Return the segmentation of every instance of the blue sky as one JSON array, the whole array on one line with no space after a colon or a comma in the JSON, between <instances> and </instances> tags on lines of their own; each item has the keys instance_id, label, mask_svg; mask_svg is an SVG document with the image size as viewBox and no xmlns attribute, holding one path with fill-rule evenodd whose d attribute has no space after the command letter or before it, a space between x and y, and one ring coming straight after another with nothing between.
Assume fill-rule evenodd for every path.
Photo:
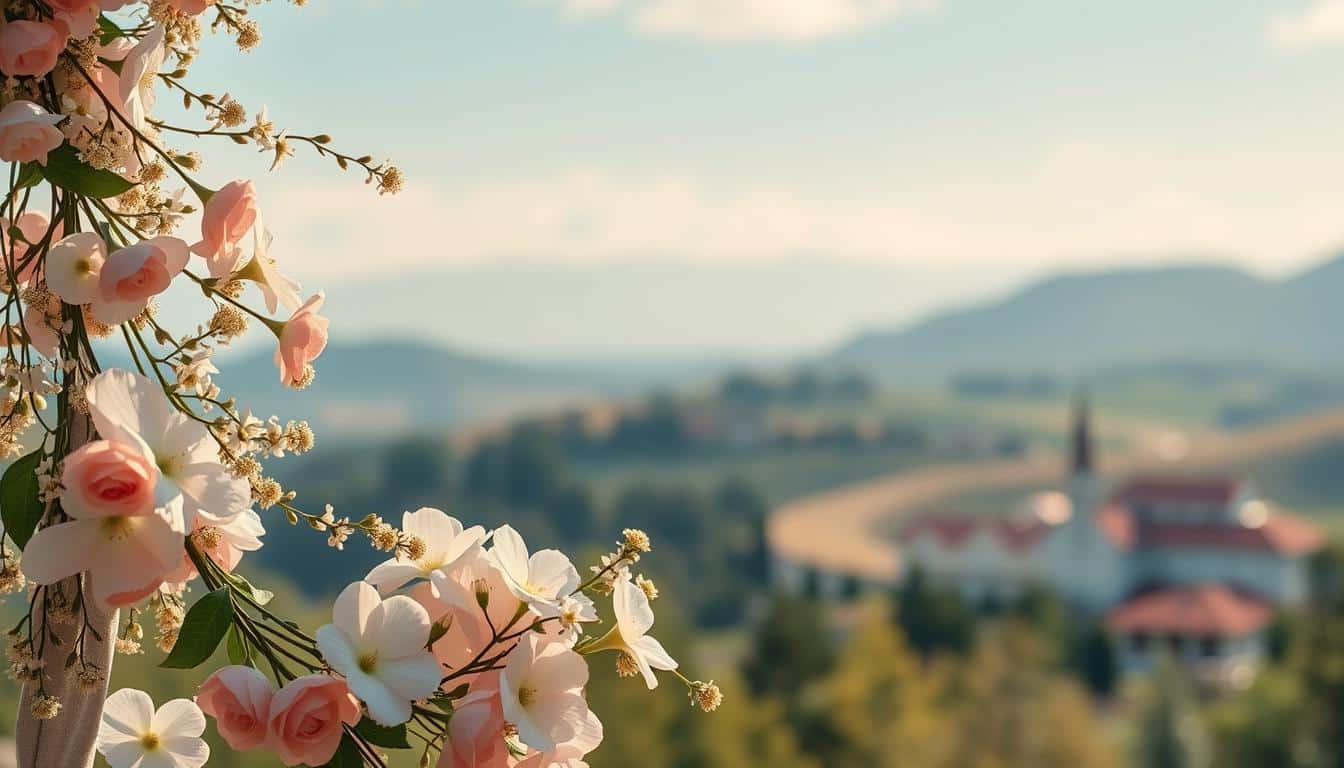
<instances>
[{"instance_id":1,"label":"blue sky","mask_svg":"<svg viewBox=\"0 0 1344 768\"><path fill-rule=\"evenodd\" d=\"M788 264L876 265L918 276L881 304L858 302L848 315L829 301L810 338L791 329L764 340L758 327L720 327L724 348L800 349L825 343L876 317L900 321L928 308L1057 269L1221 259L1276 274L1319 260L1344 242L1344 101L1344 0L1205 0L1081 3L1074 0L379 0L313 0L302 10L277 1L256 10L266 37L260 50L241 56L214 45L193 72L199 84L244 83L233 94L295 132L328 131L346 148L389 155L408 170L412 186L402 197L380 199L358 184L339 185L335 169L305 158L264 179L263 190L283 258L311 284L536 264L591 271L609 263ZM525 326L476 332L469 318L452 318L444 338L527 353L599 347L611 316L587 331L549 340ZM230 173L262 172L264 163L244 155ZM543 296L548 286L518 281L521 296ZM748 283L744 284L741 312L754 311ZM678 346L667 333L648 344ZM417 320L390 318L392 331Z\"/></svg>"}]
</instances>

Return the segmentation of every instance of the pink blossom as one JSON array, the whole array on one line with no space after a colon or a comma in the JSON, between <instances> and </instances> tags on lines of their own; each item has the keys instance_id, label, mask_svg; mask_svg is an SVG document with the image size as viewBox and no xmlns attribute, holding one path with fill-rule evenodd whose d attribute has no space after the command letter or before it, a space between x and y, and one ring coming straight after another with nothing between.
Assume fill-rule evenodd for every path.
<instances>
[{"instance_id":1,"label":"pink blossom","mask_svg":"<svg viewBox=\"0 0 1344 768\"><path fill-rule=\"evenodd\" d=\"M449 723L446 742L436 768L503 768L508 765L509 752L503 738L505 724L500 697L498 673L488 673L480 676L463 698L455 702L452 718Z\"/></svg>"},{"instance_id":2,"label":"pink blossom","mask_svg":"<svg viewBox=\"0 0 1344 768\"><path fill-rule=\"evenodd\" d=\"M409 596L424 607L432 620L447 626L447 631L430 648L441 665L449 669L458 669L469 663L478 652L491 642L493 634L471 592L453 582L448 582L443 589L436 590L429 582L421 582L412 587ZM460 675L460 682L474 684L475 674Z\"/></svg>"},{"instance_id":3,"label":"pink blossom","mask_svg":"<svg viewBox=\"0 0 1344 768\"><path fill-rule=\"evenodd\" d=\"M239 243L256 222L258 210L254 185L250 181L236 180L225 185L211 196L204 208L202 220L202 240L192 246L191 250L205 259L211 277L222 277L232 273L237 266L241 255Z\"/></svg>"},{"instance_id":4,"label":"pink blossom","mask_svg":"<svg viewBox=\"0 0 1344 768\"><path fill-rule=\"evenodd\" d=\"M71 36L77 38L85 38L93 34L97 27L97 19L101 12L101 8L98 0L48 0L56 14L57 19L66 24Z\"/></svg>"},{"instance_id":5,"label":"pink blossom","mask_svg":"<svg viewBox=\"0 0 1344 768\"><path fill-rule=\"evenodd\" d=\"M360 708L342 679L325 675L309 675L292 680L273 697L270 703L267 744L287 766L305 764L316 766L325 764L332 758L340 744L344 724L354 725L360 718Z\"/></svg>"},{"instance_id":6,"label":"pink blossom","mask_svg":"<svg viewBox=\"0 0 1344 768\"><path fill-rule=\"evenodd\" d=\"M318 314L325 300L324 293L318 292L304 303L283 326L279 334L278 347L275 356L275 362L279 369L282 384L295 385L302 381L307 367L323 352L328 341L328 319Z\"/></svg>"},{"instance_id":7,"label":"pink blossom","mask_svg":"<svg viewBox=\"0 0 1344 768\"><path fill-rule=\"evenodd\" d=\"M163 292L185 267L188 259L188 247L184 240L167 236L159 236L111 253L102 266L98 283L98 293L92 302L94 318L109 325L116 325L131 319L145 309L150 298Z\"/></svg>"},{"instance_id":8,"label":"pink blossom","mask_svg":"<svg viewBox=\"0 0 1344 768\"><path fill-rule=\"evenodd\" d=\"M208 545L198 541L197 545L218 567L227 572L233 572L246 552L258 551L262 546L261 538L266 532L258 514L249 508L227 522L213 523L198 517L192 532L208 527L213 528L217 534ZM190 557L184 551L180 567L164 579L170 584L183 584L199 575Z\"/></svg>"},{"instance_id":9,"label":"pink blossom","mask_svg":"<svg viewBox=\"0 0 1344 768\"><path fill-rule=\"evenodd\" d=\"M52 71L69 37L69 32L65 24L59 21L48 23L24 20L6 22L0 29L0 71L14 77L27 75L37 77L45 76Z\"/></svg>"},{"instance_id":10,"label":"pink blossom","mask_svg":"<svg viewBox=\"0 0 1344 768\"><path fill-rule=\"evenodd\" d=\"M30 101L17 100L8 104L0 112L0 159L10 162L37 162L45 167L49 152L60 146L66 138L55 125L63 120L63 116L50 114L40 106Z\"/></svg>"},{"instance_id":11,"label":"pink blossom","mask_svg":"<svg viewBox=\"0 0 1344 768\"><path fill-rule=\"evenodd\" d=\"M105 440L92 443L66 457L63 473L63 509L72 520L39 530L27 544L22 568L28 579L47 586L86 570L90 573L94 597L106 605L117 607L133 604L156 590L181 559L185 532L181 504L155 507L155 489L160 474L152 455L142 444Z\"/></svg>"},{"instance_id":12,"label":"pink blossom","mask_svg":"<svg viewBox=\"0 0 1344 768\"><path fill-rule=\"evenodd\" d=\"M187 15L198 15L202 13L214 4L216 0L167 0L167 4Z\"/></svg>"},{"instance_id":13,"label":"pink blossom","mask_svg":"<svg viewBox=\"0 0 1344 768\"><path fill-rule=\"evenodd\" d=\"M266 742L274 689L269 680L253 667L233 665L217 670L199 688L195 701L203 712L215 718L220 735L234 750L245 751L256 747Z\"/></svg>"},{"instance_id":14,"label":"pink blossom","mask_svg":"<svg viewBox=\"0 0 1344 768\"><path fill-rule=\"evenodd\" d=\"M13 225L17 227L25 243L14 242L13 251L14 266L18 271L17 280L23 285L30 280L37 267L38 259L27 260L33 245L41 243L51 230L51 242L62 237L63 228L60 222L53 228L46 214L36 211L29 211L20 215ZM5 257L9 257L10 245L9 231L11 224L7 218L0 217L0 249Z\"/></svg>"},{"instance_id":15,"label":"pink blossom","mask_svg":"<svg viewBox=\"0 0 1344 768\"><path fill-rule=\"evenodd\" d=\"M23 342L29 344L34 349L49 358L55 358L59 351L60 339L58 334L46 312L34 305L30 305L24 310L22 327L23 335ZM7 332L5 340L7 344L12 342L13 336ZM20 330L16 325L15 330Z\"/></svg>"}]
</instances>

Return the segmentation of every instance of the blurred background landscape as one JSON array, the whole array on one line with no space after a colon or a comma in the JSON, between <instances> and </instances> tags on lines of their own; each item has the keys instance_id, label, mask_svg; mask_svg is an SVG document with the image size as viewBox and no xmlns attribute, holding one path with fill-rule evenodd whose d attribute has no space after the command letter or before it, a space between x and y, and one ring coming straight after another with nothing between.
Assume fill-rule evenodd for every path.
<instances>
[{"instance_id":1,"label":"blurred background landscape","mask_svg":"<svg viewBox=\"0 0 1344 768\"><path fill-rule=\"evenodd\" d=\"M652 695L595 663L590 695L593 711L639 713L640 728L609 729L592 766L1006 768L1344 766L1344 227L1344 101L1344 2L1320 0L1097 4L1039 0L1000 4L954 0L505 0L479 5L311 0L309 8L257 7L269 39L231 72L204 56L196 73L255 85L248 97L289 105L279 124L328 126L344 140L387 149L413 176L406 196L383 201L321 181L330 170L302 156L261 185L281 264L327 294L334 337L307 392L280 387L263 334L221 355L218 384L259 415L312 421L318 449L270 466L304 506L356 517L436 506L472 524L513 523L533 547L558 546L588 564L627 526L647 530L655 549L641 564L659 585L657 636L729 697L715 717L699 715L670 683ZM339 552L275 515L263 549L242 566L313 625L324 623L334 593L381 558L360 541ZM119 663L112 683L189 696L200 680L157 669L154 651ZM213 742L221 768L268 764ZM1058 553L1073 533L1091 558ZM348 52L374 50L353 74ZM287 67L300 44L306 72Z\"/></svg>"}]
</instances>

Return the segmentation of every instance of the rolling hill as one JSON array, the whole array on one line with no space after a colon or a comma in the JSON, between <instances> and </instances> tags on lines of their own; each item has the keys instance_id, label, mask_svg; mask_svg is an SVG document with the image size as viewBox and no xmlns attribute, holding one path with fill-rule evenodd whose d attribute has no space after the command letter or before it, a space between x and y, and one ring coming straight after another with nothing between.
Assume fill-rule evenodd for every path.
<instances>
[{"instance_id":1,"label":"rolling hill","mask_svg":"<svg viewBox=\"0 0 1344 768\"><path fill-rule=\"evenodd\" d=\"M1332 371L1344 368L1344 347L1337 335L1344 322L1344 255L1285 280L1273 280L1223 266L1192 266L1069 274L1042 280L999 300L934 315L907 327L863 332L828 355L825 362L838 366L857 366L888 374L939 376L968 369L1037 370L1068 374L1086 372L1109 366L1167 360L1254 362L1305 370Z\"/></svg>"},{"instance_id":2,"label":"rolling hill","mask_svg":"<svg viewBox=\"0 0 1344 768\"><path fill-rule=\"evenodd\" d=\"M333 438L364 438L440 430L500 420L524 411L561 403L641 393L657 385L671 386L708 373L711 364L678 363L621 366L613 363L525 363L458 351L432 342L384 339L330 345L317 363L318 375L310 389L300 392L281 386L269 351L243 349L222 351L217 382L245 408L252 408L262 419L273 413L284 419L307 418L322 436Z\"/></svg>"}]
</instances>

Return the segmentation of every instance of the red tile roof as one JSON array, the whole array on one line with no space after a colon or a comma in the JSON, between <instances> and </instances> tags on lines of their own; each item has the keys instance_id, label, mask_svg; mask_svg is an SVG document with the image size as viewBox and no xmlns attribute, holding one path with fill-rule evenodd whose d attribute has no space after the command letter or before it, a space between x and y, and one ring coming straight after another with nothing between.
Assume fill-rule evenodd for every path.
<instances>
[{"instance_id":1,"label":"red tile roof","mask_svg":"<svg viewBox=\"0 0 1344 768\"><path fill-rule=\"evenodd\" d=\"M1039 521L1026 521L979 516L966 516L944 513L921 517L903 528L900 535L901 539L906 542L923 535L933 535L944 549L957 549L965 545L976 531L987 529L995 536L1004 548L1013 551L1022 551L1033 547L1044 535L1051 526Z\"/></svg>"},{"instance_id":2,"label":"red tile roof","mask_svg":"<svg viewBox=\"0 0 1344 768\"><path fill-rule=\"evenodd\" d=\"M1272 608L1265 600L1218 584L1161 588L1136 595L1108 612L1105 625L1111 632L1235 637L1245 635L1264 627L1272 617Z\"/></svg>"},{"instance_id":3,"label":"red tile roof","mask_svg":"<svg viewBox=\"0 0 1344 768\"><path fill-rule=\"evenodd\" d=\"M1326 542L1326 535L1317 524L1273 507L1262 524L1257 526L1242 525L1234 521L1200 523L1143 521L1138 519L1126 505L1108 504L1096 513L1096 522L1108 539L1123 550L1159 548L1215 549L1243 552L1269 552L1290 556L1309 554L1322 548Z\"/></svg>"},{"instance_id":4,"label":"red tile roof","mask_svg":"<svg viewBox=\"0 0 1344 768\"><path fill-rule=\"evenodd\" d=\"M1243 484L1240 480L1229 478L1207 477L1167 477L1154 476L1135 478L1115 492L1111 501L1128 504L1139 502L1189 504L1193 503L1210 504L1228 504L1236 498Z\"/></svg>"},{"instance_id":5,"label":"red tile roof","mask_svg":"<svg viewBox=\"0 0 1344 768\"><path fill-rule=\"evenodd\" d=\"M908 541L922 535L930 534L936 537L943 548L956 548L963 545L980 524L980 520L952 515L936 514L919 518L903 528L900 535L903 540Z\"/></svg>"}]
</instances>

